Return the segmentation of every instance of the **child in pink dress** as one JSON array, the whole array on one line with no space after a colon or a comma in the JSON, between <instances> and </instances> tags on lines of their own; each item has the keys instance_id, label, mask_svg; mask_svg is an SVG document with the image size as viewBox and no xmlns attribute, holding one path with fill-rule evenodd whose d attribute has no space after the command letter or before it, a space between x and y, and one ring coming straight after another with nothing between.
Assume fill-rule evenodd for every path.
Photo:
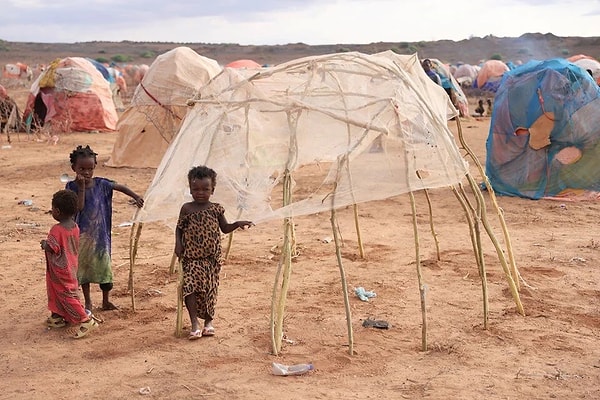
<instances>
[{"instance_id":1,"label":"child in pink dress","mask_svg":"<svg viewBox=\"0 0 600 400\"><path fill-rule=\"evenodd\" d=\"M73 218L77 210L77 195L69 190L61 190L54 194L52 200L52 216L58 223L51 228L46 239L40 241L41 247L45 252L46 260L46 281L48 301L48 307L52 314L46 322L49 327L61 327L71 323L75 327L70 332L77 338L82 338L98 326L91 313L87 313L79 299L77 274L78 264L79 229Z\"/></svg>"}]
</instances>

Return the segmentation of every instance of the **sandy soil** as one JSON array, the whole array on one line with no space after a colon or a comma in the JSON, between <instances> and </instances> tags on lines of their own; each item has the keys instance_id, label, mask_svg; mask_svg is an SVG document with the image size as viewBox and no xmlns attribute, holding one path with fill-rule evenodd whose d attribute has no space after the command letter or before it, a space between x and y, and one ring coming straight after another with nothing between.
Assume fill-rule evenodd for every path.
<instances>
[{"instance_id":1,"label":"sandy soil","mask_svg":"<svg viewBox=\"0 0 600 400\"><path fill-rule=\"evenodd\" d=\"M115 134L64 134L56 145L13 135L12 148L0 150L0 274L1 282L0 325L0 398L57 399L81 397L95 399L139 397L141 388L151 389L145 397L165 399L199 398L218 399L378 399L549 399L600 399L600 257L599 202L536 201L499 197L512 238L517 265L525 281L520 292L526 316L518 314L493 247L487 237L484 242L490 304L489 327L484 331L481 288L465 218L451 190L432 190L433 214L440 243L441 261L437 261L423 193L417 193L423 273L427 289L428 351L421 351L421 317L409 199L405 196L360 205L359 212L366 253L364 260L359 256L351 209L338 211L344 242L342 256L348 279L356 355L349 355L341 284L331 234L329 215L315 215L295 219L299 256L295 258L285 320L286 341L279 357L271 355L269 322L271 294L278 258L271 250L281 242L281 222L260 224L235 236L231 257L224 263L215 323L216 336L195 341L174 337L176 310L176 276L168 273L174 241L172 230L158 223L143 226L135 275L135 313L128 290L130 228L117 226L130 219L134 211L126 196L116 192L114 202L113 260L115 281L113 301L122 308L114 312L93 311L106 321L86 339L73 340L63 330L46 329L45 261L39 243L54 222L49 214L51 194L63 187L58 176L69 171L68 154L77 144L89 144L100 154L96 175L112 178L143 194L152 179L154 170L112 169L102 165L109 157ZM489 118L461 120L467 141L483 162ZM299 377L272 376L271 362L287 364L314 362L315 371ZM369 317L389 321L391 329L363 328L362 321ZM353 293L354 286L377 292L377 297L363 303ZM489 220L500 238L499 221L492 213ZM97 286L92 293L96 305L101 301ZM33 199L33 206L18 204L23 199ZM190 330L187 313L184 330Z\"/></svg>"}]
</instances>

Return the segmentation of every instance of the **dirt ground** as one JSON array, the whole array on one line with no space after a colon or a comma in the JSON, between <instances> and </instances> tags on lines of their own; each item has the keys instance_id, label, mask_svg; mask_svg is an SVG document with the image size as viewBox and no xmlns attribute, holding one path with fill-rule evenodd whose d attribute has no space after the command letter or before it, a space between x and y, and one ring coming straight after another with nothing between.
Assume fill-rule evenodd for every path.
<instances>
[{"instance_id":1,"label":"dirt ground","mask_svg":"<svg viewBox=\"0 0 600 400\"><path fill-rule=\"evenodd\" d=\"M10 149L4 135L0 152L0 280L0 376L0 399L84 398L95 399L144 397L162 399L422 399L600 399L600 202L533 201L500 196L522 282L520 294L526 316L518 314L492 243L484 237L490 308L488 330L483 329L482 291L464 214L450 189L430 191L435 225L440 244L441 260L437 262L424 195L416 193L426 298L428 351L421 351L421 316L409 198L405 196L359 205L361 231L365 246L365 259L359 256L351 208L338 211L344 242L342 252L351 304L355 355L349 356L343 297L328 215L320 214L295 219L299 255L295 259L286 312L284 346L279 357L270 354L270 303L278 256L272 251L281 241L281 222L268 222L236 234L231 254L223 267L215 321L216 335L195 341L174 337L177 277L168 273L174 244L173 231L159 223L143 226L135 274L135 313L128 290L130 226L118 227L132 217L134 208L123 194L115 193L113 228L114 301L121 309L113 312L93 311L105 321L89 337L74 341L62 330L48 330L43 323L47 317L44 255L39 245L54 222L48 212L52 193L64 187L58 176L69 171L68 154L77 144L88 144L100 155L96 175L111 178L143 194L153 178L154 170L105 168L116 134L64 133L56 145L24 135L13 136ZM489 118L460 120L468 143L483 163ZM271 375L271 362L287 364L314 362L315 371L295 378ZM362 321L368 317L389 321L389 330L362 327ZM354 296L353 288L361 286L378 294L367 303ZM498 218L490 210L489 221L501 240ZM98 306L102 294L93 286L93 299ZM190 330L187 312L183 329ZM19 202L32 199L31 207Z\"/></svg>"}]
</instances>

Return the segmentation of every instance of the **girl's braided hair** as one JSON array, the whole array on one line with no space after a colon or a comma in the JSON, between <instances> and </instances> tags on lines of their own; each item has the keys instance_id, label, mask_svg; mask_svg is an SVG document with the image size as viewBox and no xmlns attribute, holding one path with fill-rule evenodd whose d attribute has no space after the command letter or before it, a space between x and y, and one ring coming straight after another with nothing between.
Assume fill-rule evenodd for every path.
<instances>
[{"instance_id":1,"label":"girl's braided hair","mask_svg":"<svg viewBox=\"0 0 600 400\"><path fill-rule=\"evenodd\" d=\"M94 163L97 164L97 158L96 160L97 153L96 153L91 149L89 145L83 146L79 145L76 149L71 152L69 157L71 165L74 165L79 158L92 158L94 159Z\"/></svg>"}]
</instances>

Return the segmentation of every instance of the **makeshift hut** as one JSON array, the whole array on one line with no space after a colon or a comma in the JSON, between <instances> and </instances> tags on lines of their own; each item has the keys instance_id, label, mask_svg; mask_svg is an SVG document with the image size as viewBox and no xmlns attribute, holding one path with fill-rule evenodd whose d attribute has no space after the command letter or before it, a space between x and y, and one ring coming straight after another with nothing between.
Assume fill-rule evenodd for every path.
<instances>
[{"instance_id":1,"label":"makeshift hut","mask_svg":"<svg viewBox=\"0 0 600 400\"><path fill-rule=\"evenodd\" d=\"M31 81L33 77L33 71L29 65L22 63L10 63L4 65L2 69L2 78L22 79L26 79L29 81Z\"/></svg>"},{"instance_id":2,"label":"makeshift hut","mask_svg":"<svg viewBox=\"0 0 600 400\"><path fill-rule=\"evenodd\" d=\"M462 89L462 87L450 72L449 68L438 59L430 58L433 69L439 74L441 81L441 85L448 94L453 105L459 110L460 116L464 117L469 115L468 104L468 100Z\"/></svg>"},{"instance_id":3,"label":"makeshift hut","mask_svg":"<svg viewBox=\"0 0 600 400\"><path fill-rule=\"evenodd\" d=\"M563 59L553 59L544 61L531 61L505 74L496 94L487 145L486 172L494 190L501 194L537 199L547 197L580 194L584 191L600 191L600 89L586 71Z\"/></svg>"},{"instance_id":4,"label":"makeshift hut","mask_svg":"<svg viewBox=\"0 0 600 400\"><path fill-rule=\"evenodd\" d=\"M221 68L216 61L198 54L188 47L177 47L157 57L136 89L130 104L121 117L118 124L118 135L107 165L114 167L157 167L166 149L177 133L188 109L187 100L193 97L196 92L214 76L220 72Z\"/></svg>"},{"instance_id":5,"label":"makeshift hut","mask_svg":"<svg viewBox=\"0 0 600 400\"><path fill-rule=\"evenodd\" d=\"M263 67L260 64L253 60L245 59L239 59L241 60L236 60L229 63L224 66L228 68L247 69L259 69Z\"/></svg>"},{"instance_id":6,"label":"makeshift hut","mask_svg":"<svg viewBox=\"0 0 600 400\"><path fill-rule=\"evenodd\" d=\"M191 201L186 173L194 165L208 165L220 174L213 200L224 205L229 220L248 219L258 223L275 219L284 221L284 238L281 247L281 260L275 279L271 321L273 353L281 349L282 326L293 244L293 217L323 212L331 212L331 221L345 304L351 355L352 351L352 325L335 212L339 207L352 206L356 210L359 204L405 194L411 198L416 237L416 210L412 192L438 188L453 188L461 204L465 204L461 183L466 179L473 191L481 194L473 180L446 121L457 114L444 91L430 80L421 68L417 55L395 57L349 52L298 59L261 71L249 78L234 69L226 68L202 88L202 94L190 101L195 105L186 116L179 133L168 148L144 197L145 206L136 213L134 220L139 229L130 236L139 238L142 223L162 221L174 226L182 203ZM302 183L294 180L302 166L317 164L320 168L321 186L295 192L293 187ZM423 302L425 297L417 245L416 246L418 288ZM514 281L508 271L508 280L514 290ZM481 276L486 277L481 264Z\"/></svg>"},{"instance_id":7,"label":"makeshift hut","mask_svg":"<svg viewBox=\"0 0 600 400\"><path fill-rule=\"evenodd\" d=\"M487 91L495 93L497 90L504 73L510 70L508 66L503 62L499 60L487 60L482 65L478 73L477 78L474 82L474 87Z\"/></svg>"},{"instance_id":8,"label":"makeshift hut","mask_svg":"<svg viewBox=\"0 0 600 400\"><path fill-rule=\"evenodd\" d=\"M478 72L478 67L473 65L467 64L459 65L453 75L459 84L464 87L468 88L473 86L473 84L477 78Z\"/></svg>"},{"instance_id":9,"label":"makeshift hut","mask_svg":"<svg viewBox=\"0 0 600 400\"><path fill-rule=\"evenodd\" d=\"M0 84L0 133L7 133L7 141L11 142L10 133L14 132L18 132L23 129L20 116L20 111L17 104L14 99L9 96L5 88Z\"/></svg>"},{"instance_id":10,"label":"makeshift hut","mask_svg":"<svg viewBox=\"0 0 600 400\"><path fill-rule=\"evenodd\" d=\"M590 73L598 85L600 85L600 62L594 59L588 58L582 58L572 62L576 65L580 67Z\"/></svg>"},{"instance_id":11,"label":"makeshift hut","mask_svg":"<svg viewBox=\"0 0 600 400\"><path fill-rule=\"evenodd\" d=\"M118 117L113 101L109 83L89 60L79 57L69 57L62 59L58 59L51 63L45 71L33 82L23 114L23 118L28 124L39 128L44 127L50 132L55 133L77 131L115 131Z\"/></svg>"}]
</instances>

